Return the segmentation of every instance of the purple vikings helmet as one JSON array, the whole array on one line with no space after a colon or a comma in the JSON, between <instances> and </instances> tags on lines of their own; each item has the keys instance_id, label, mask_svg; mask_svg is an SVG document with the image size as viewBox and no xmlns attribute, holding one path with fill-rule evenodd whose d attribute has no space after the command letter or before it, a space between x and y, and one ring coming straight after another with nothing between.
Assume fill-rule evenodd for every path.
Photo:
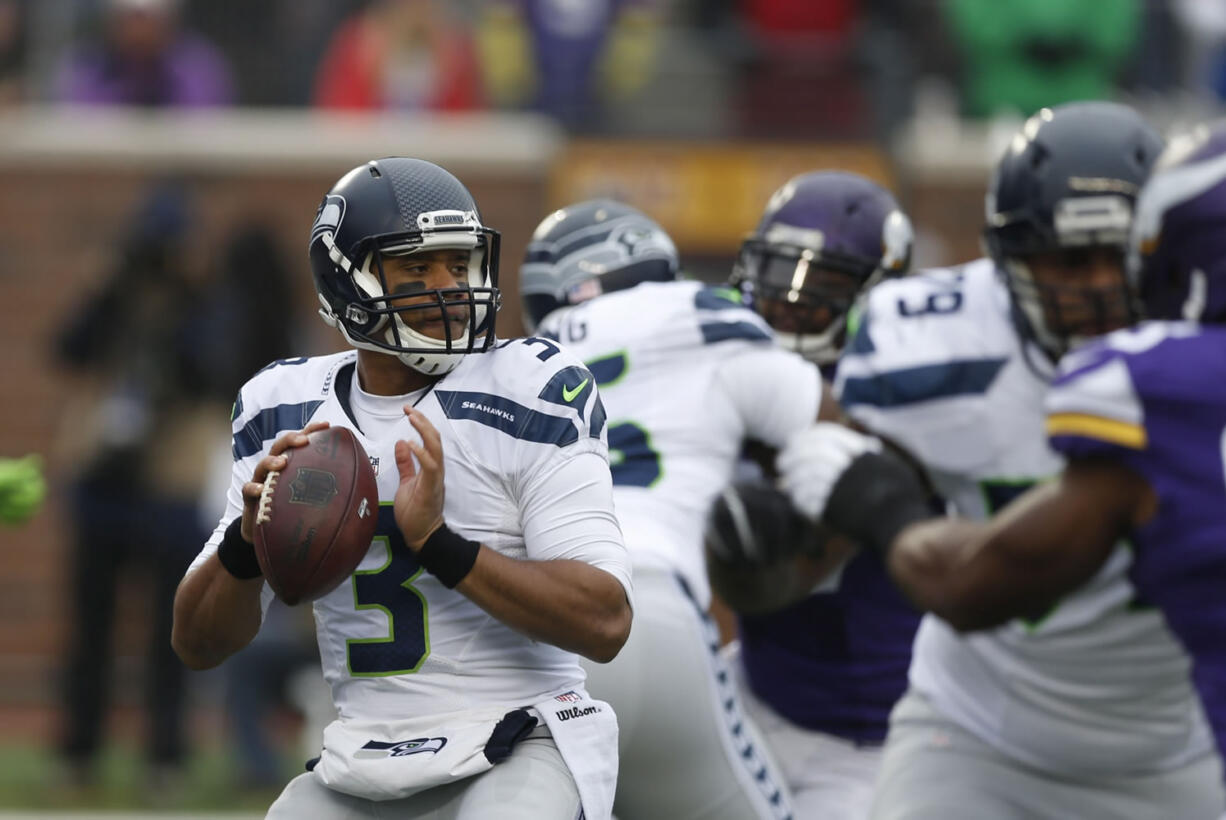
<instances>
[{"instance_id":1,"label":"purple vikings helmet","mask_svg":"<svg viewBox=\"0 0 1226 820\"><path fill-rule=\"evenodd\" d=\"M1129 256L1128 273L1131 286L1139 295L1148 318L1226 323L1226 121L1220 121L1173 140L1156 165L1153 174L1138 198Z\"/></svg>"},{"instance_id":2,"label":"purple vikings helmet","mask_svg":"<svg viewBox=\"0 0 1226 820\"><path fill-rule=\"evenodd\" d=\"M794 177L773 194L755 231L744 240L731 282L743 292L747 302L773 327L780 342L821 366L835 362L846 337L846 318L858 296L884 276L905 274L909 266L913 236L912 225L889 191L861 176L844 172L815 172Z\"/></svg>"}]
</instances>

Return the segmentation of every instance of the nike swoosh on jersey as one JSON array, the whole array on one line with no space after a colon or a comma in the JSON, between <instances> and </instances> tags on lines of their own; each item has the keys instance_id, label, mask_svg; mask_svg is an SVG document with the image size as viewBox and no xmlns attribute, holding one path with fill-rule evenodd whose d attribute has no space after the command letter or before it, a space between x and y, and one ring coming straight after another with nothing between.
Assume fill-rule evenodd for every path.
<instances>
[{"instance_id":1,"label":"nike swoosh on jersey","mask_svg":"<svg viewBox=\"0 0 1226 820\"><path fill-rule=\"evenodd\" d=\"M565 402L571 402L587 384L589 380L585 379L573 388L567 388L563 385L562 392L562 396Z\"/></svg>"}]
</instances>

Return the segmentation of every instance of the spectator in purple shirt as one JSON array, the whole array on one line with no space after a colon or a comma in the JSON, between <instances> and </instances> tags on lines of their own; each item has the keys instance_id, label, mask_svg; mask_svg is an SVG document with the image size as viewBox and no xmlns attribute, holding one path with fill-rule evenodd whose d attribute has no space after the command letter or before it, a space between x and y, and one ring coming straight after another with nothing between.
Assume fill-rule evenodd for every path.
<instances>
[{"instance_id":1,"label":"spectator in purple shirt","mask_svg":"<svg viewBox=\"0 0 1226 820\"><path fill-rule=\"evenodd\" d=\"M229 67L223 55L209 42L181 27L178 18L178 0L107 0L104 34L100 41L84 43L68 55L60 73L57 98L63 102L100 105L177 106L191 107L225 105L233 102L233 86Z\"/></svg>"}]
</instances>

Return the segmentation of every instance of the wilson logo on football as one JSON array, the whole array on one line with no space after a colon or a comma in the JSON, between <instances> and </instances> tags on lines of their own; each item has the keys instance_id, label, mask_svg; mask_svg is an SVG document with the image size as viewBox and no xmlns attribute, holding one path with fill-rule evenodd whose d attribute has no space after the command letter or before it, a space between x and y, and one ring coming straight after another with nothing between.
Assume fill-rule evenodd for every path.
<instances>
[{"instance_id":1,"label":"wilson logo on football","mask_svg":"<svg viewBox=\"0 0 1226 820\"><path fill-rule=\"evenodd\" d=\"M326 471L310 468L299 468L295 478L290 484L290 494L289 503L306 505L316 507L324 507L338 491L336 478L334 474Z\"/></svg>"}]
</instances>

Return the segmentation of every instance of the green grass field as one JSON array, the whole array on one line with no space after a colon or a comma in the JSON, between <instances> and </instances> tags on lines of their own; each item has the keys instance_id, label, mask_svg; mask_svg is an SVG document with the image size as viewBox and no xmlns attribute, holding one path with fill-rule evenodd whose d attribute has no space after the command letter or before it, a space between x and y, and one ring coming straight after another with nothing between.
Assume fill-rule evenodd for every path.
<instances>
[{"instance_id":1,"label":"green grass field","mask_svg":"<svg viewBox=\"0 0 1226 820\"><path fill-rule=\"evenodd\" d=\"M191 757L181 777L159 781L151 780L137 748L113 745L106 749L99 762L96 780L87 787L74 782L50 750L26 745L0 745L0 820L29 817L84 816L77 813L104 811L111 818L125 817L198 816L202 813L238 812L245 816L261 816L281 789L238 789L232 755L224 748L203 749ZM286 782L295 773L287 761Z\"/></svg>"}]
</instances>

